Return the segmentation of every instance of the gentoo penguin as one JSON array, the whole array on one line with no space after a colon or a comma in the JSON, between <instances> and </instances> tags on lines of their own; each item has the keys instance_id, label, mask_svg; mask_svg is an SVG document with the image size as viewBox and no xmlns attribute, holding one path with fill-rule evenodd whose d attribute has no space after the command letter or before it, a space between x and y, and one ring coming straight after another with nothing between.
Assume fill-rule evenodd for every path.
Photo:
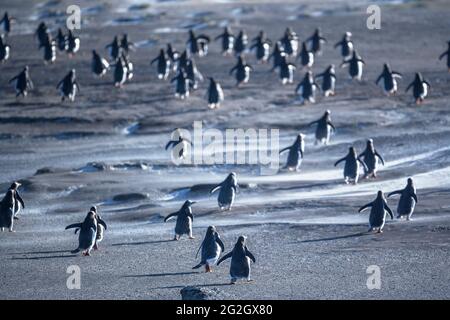
<instances>
[{"instance_id":1,"label":"gentoo penguin","mask_svg":"<svg viewBox=\"0 0 450 320\"><path fill-rule=\"evenodd\" d=\"M293 78L294 72L296 69L296 65L288 62L285 55L281 57L280 65L278 66L279 70L279 76L281 80L283 85L288 84L286 83L292 84L293 82Z\"/></svg>"},{"instance_id":2,"label":"gentoo penguin","mask_svg":"<svg viewBox=\"0 0 450 320\"><path fill-rule=\"evenodd\" d=\"M4 36L2 35L0 35L0 62L4 63L5 61L9 59L10 55L10 51L11 47L7 44L5 43Z\"/></svg>"},{"instance_id":3,"label":"gentoo penguin","mask_svg":"<svg viewBox=\"0 0 450 320\"><path fill-rule=\"evenodd\" d=\"M210 38L207 36L202 34L197 36L194 34L193 30L189 30L189 38L186 44L187 51L189 55L198 55L201 57L206 55L208 51L208 43L210 42Z\"/></svg>"},{"instance_id":4,"label":"gentoo penguin","mask_svg":"<svg viewBox=\"0 0 450 320\"><path fill-rule=\"evenodd\" d=\"M29 67L25 66L23 70L16 76L9 80L9 83L13 83L15 81L14 85L16 92L16 96L17 98L20 94L21 95L25 97L27 96L28 89L29 90L33 89L33 83L29 75Z\"/></svg>"},{"instance_id":5,"label":"gentoo penguin","mask_svg":"<svg viewBox=\"0 0 450 320\"><path fill-rule=\"evenodd\" d=\"M268 60L272 59L273 61L273 65L271 70L272 72L280 66L282 59L286 54L285 53L280 47L279 43L277 42L274 47L273 51L270 55Z\"/></svg>"},{"instance_id":6,"label":"gentoo penguin","mask_svg":"<svg viewBox=\"0 0 450 320\"><path fill-rule=\"evenodd\" d=\"M133 42L129 41L128 36L127 34L123 34L122 38L120 42L120 46L123 50L123 52L127 55L128 55L130 51L134 51L135 49L135 45Z\"/></svg>"},{"instance_id":7,"label":"gentoo penguin","mask_svg":"<svg viewBox=\"0 0 450 320\"><path fill-rule=\"evenodd\" d=\"M283 36L280 40L281 47L285 53L289 56L296 56L299 42L297 34L290 28L287 28Z\"/></svg>"},{"instance_id":8,"label":"gentoo penguin","mask_svg":"<svg viewBox=\"0 0 450 320\"><path fill-rule=\"evenodd\" d=\"M439 60L442 60L446 55L447 57L447 64L448 72L450 72L450 41L448 41L448 47L447 51L446 51L440 55Z\"/></svg>"},{"instance_id":9,"label":"gentoo penguin","mask_svg":"<svg viewBox=\"0 0 450 320\"><path fill-rule=\"evenodd\" d=\"M233 172L228 175L226 179L218 185L211 189L210 194L211 194L220 189L218 197L218 205L221 210L226 210L231 211L232 205L233 205L238 186L237 181L236 173Z\"/></svg>"},{"instance_id":10,"label":"gentoo penguin","mask_svg":"<svg viewBox=\"0 0 450 320\"><path fill-rule=\"evenodd\" d=\"M286 151L289 151L286 164L284 168L288 169L290 171L298 171L304 157L305 142L304 141L304 135L300 133L297 137L293 145L292 145L288 147L284 148L279 152L280 154Z\"/></svg>"},{"instance_id":11,"label":"gentoo penguin","mask_svg":"<svg viewBox=\"0 0 450 320\"><path fill-rule=\"evenodd\" d=\"M234 46L234 51L236 56L240 56L246 53L247 49L248 41L248 37L244 30L241 30L236 38Z\"/></svg>"},{"instance_id":12,"label":"gentoo penguin","mask_svg":"<svg viewBox=\"0 0 450 320\"><path fill-rule=\"evenodd\" d=\"M240 236L237 241L232 251L222 257L217 263L218 265L225 260L231 257L230 272L231 284L235 284L237 280L243 278L250 282L251 281L251 275L250 258L256 264L256 260L254 256L248 249L246 245L246 236Z\"/></svg>"},{"instance_id":13,"label":"gentoo penguin","mask_svg":"<svg viewBox=\"0 0 450 320\"><path fill-rule=\"evenodd\" d=\"M113 43L111 43L104 47L109 50L109 54L112 61L116 61L121 55L121 53L122 49L121 49L119 41L118 36L115 36L112 42Z\"/></svg>"},{"instance_id":14,"label":"gentoo penguin","mask_svg":"<svg viewBox=\"0 0 450 320\"><path fill-rule=\"evenodd\" d=\"M172 149L174 149L173 155L178 158L181 159L187 158L186 157L188 153L189 147L190 144L192 147L192 142L182 136L180 131L181 130L177 129L178 136L178 140L170 140L166 145L164 150L168 150L171 146Z\"/></svg>"},{"instance_id":15,"label":"gentoo penguin","mask_svg":"<svg viewBox=\"0 0 450 320\"><path fill-rule=\"evenodd\" d=\"M123 58L123 56L119 57L114 66L115 66L114 73L114 86L118 88L121 88L126 81L127 79L128 74L128 70L127 65Z\"/></svg>"},{"instance_id":16,"label":"gentoo penguin","mask_svg":"<svg viewBox=\"0 0 450 320\"><path fill-rule=\"evenodd\" d=\"M19 220L18 215L22 208L25 208L25 206L24 202L19 193L18 188L22 185L18 182L13 182L9 189L14 191L14 200L15 204L14 209L14 219Z\"/></svg>"},{"instance_id":17,"label":"gentoo penguin","mask_svg":"<svg viewBox=\"0 0 450 320\"><path fill-rule=\"evenodd\" d=\"M383 79L383 87L385 94L390 95L394 95L397 91L397 78L402 78L402 75L398 72L392 71L389 64L384 64L383 70L379 77L377 78L376 82L377 86L381 79L382 81Z\"/></svg>"},{"instance_id":18,"label":"gentoo penguin","mask_svg":"<svg viewBox=\"0 0 450 320\"><path fill-rule=\"evenodd\" d=\"M219 108L220 107L220 103L224 100L224 96L222 88L220 84L214 80L215 79L211 77L209 78L210 82L207 92L208 107L211 109Z\"/></svg>"},{"instance_id":19,"label":"gentoo penguin","mask_svg":"<svg viewBox=\"0 0 450 320\"><path fill-rule=\"evenodd\" d=\"M320 78L322 78L322 84L321 88L325 97L332 96L336 95L335 94L335 85L336 79L335 70L335 66L332 64L327 67L327 68L323 73L316 75L315 79Z\"/></svg>"},{"instance_id":20,"label":"gentoo penguin","mask_svg":"<svg viewBox=\"0 0 450 320\"><path fill-rule=\"evenodd\" d=\"M256 58L259 64L260 63L265 63L268 61L270 54L270 48L272 44L272 42L267 37L264 31L260 31L258 36L253 39L252 41L253 43L250 49L255 51Z\"/></svg>"},{"instance_id":21,"label":"gentoo penguin","mask_svg":"<svg viewBox=\"0 0 450 320\"><path fill-rule=\"evenodd\" d=\"M340 162L345 161L344 172L344 180L346 184L352 182L353 184L357 184L359 177L359 163L361 163L366 170L366 166L365 164L361 159L357 157L357 153L355 148L350 146L348 154L343 158L339 159L333 166L337 166Z\"/></svg>"},{"instance_id":22,"label":"gentoo penguin","mask_svg":"<svg viewBox=\"0 0 450 320\"><path fill-rule=\"evenodd\" d=\"M418 201L417 196L416 189L413 182L412 178L408 178L406 187L403 189L394 191L388 194L388 198L397 194L400 194L400 198L397 209L397 217L398 219L406 215L408 221L411 220L411 217L414 211L415 206Z\"/></svg>"},{"instance_id":23,"label":"gentoo penguin","mask_svg":"<svg viewBox=\"0 0 450 320\"><path fill-rule=\"evenodd\" d=\"M377 233L381 233L385 223L386 211L390 216L393 220L393 214L386 201L382 191L378 191L376 199L374 201L363 206L358 210L359 213L371 207L369 219L369 228L368 232L377 231Z\"/></svg>"},{"instance_id":24,"label":"gentoo penguin","mask_svg":"<svg viewBox=\"0 0 450 320\"><path fill-rule=\"evenodd\" d=\"M372 139L369 139L366 144L366 148L357 158L362 159L366 166L365 167L365 178L371 178L369 177L377 178L376 173L378 169L378 159L380 160L384 167L384 165L385 165L383 157L380 155L374 147Z\"/></svg>"},{"instance_id":25,"label":"gentoo penguin","mask_svg":"<svg viewBox=\"0 0 450 320\"><path fill-rule=\"evenodd\" d=\"M308 124L308 126L310 126L314 124L317 124L317 126L315 134L316 141L315 142L316 145L320 143L327 145L328 145L330 139L331 133L331 131L335 132L336 130L334 125L332 124L330 114L330 110L326 110L323 116L319 119Z\"/></svg>"},{"instance_id":26,"label":"gentoo penguin","mask_svg":"<svg viewBox=\"0 0 450 320\"><path fill-rule=\"evenodd\" d=\"M239 56L237 64L231 69L229 73L231 75L234 71L237 83L236 81L236 86L239 87L244 83L244 84L248 82L250 77L250 72L254 70L253 69L250 65L248 65L242 57L243 56Z\"/></svg>"},{"instance_id":27,"label":"gentoo penguin","mask_svg":"<svg viewBox=\"0 0 450 320\"><path fill-rule=\"evenodd\" d=\"M58 84L56 88L60 90L61 98L63 102L67 97L72 103L75 99L76 93L80 90L79 85L76 79L76 70L72 69Z\"/></svg>"},{"instance_id":28,"label":"gentoo penguin","mask_svg":"<svg viewBox=\"0 0 450 320\"><path fill-rule=\"evenodd\" d=\"M190 81L186 73L182 68L178 72L177 76L172 79L171 78L171 83L175 83L175 96L184 99L188 97L189 97L190 91Z\"/></svg>"},{"instance_id":29,"label":"gentoo penguin","mask_svg":"<svg viewBox=\"0 0 450 320\"><path fill-rule=\"evenodd\" d=\"M164 49L160 49L160 52L158 56L152 60L150 64L153 65L156 61L157 63L157 69L158 79L168 80L167 79L169 75L171 61L169 57L167 57L164 51Z\"/></svg>"},{"instance_id":30,"label":"gentoo penguin","mask_svg":"<svg viewBox=\"0 0 450 320\"><path fill-rule=\"evenodd\" d=\"M308 101L312 103L315 103L315 93L318 88L319 90L319 85L315 82L311 71L307 71L304 78L298 85L295 91L298 96L299 96L299 100L302 104L306 101Z\"/></svg>"},{"instance_id":31,"label":"gentoo penguin","mask_svg":"<svg viewBox=\"0 0 450 320\"><path fill-rule=\"evenodd\" d=\"M179 57L176 62L176 69L177 71L186 70L188 61L189 60L187 51L185 50Z\"/></svg>"},{"instance_id":32,"label":"gentoo penguin","mask_svg":"<svg viewBox=\"0 0 450 320\"><path fill-rule=\"evenodd\" d=\"M322 48L322 44L327 42L327 40L322 36L321 31L319 28L317 28L312 36L307 39L306 42L310 43L311 52L314 54L322 55L321 54Z\"/></svg>"},{"instance_id":33,"label":"gentoo penguin","mask_svg":"<svg viewBox=\"0 0 450 320\"><path fill-rule=\"evenodd\" d=\"M11 31L11 26L15 21L15 19L9 16L8 12L5 12L4 16L3 17L0 21L0 25L2 25L4 34L7 36Z\"/></svg>"},{"instance_id":34,"label":"gentoo penguin","mask_svg":"<svg viewBox=\"0 0 450 320\"><path fill-rule=\"evenodd\" d=\"M52 39L51 39L50 35L48 35L48 39L45 44L42 44L40 48L40 49L43 48L44 50L44 63L46 64L50 63L53 64L56 59L56 41Z\"/></svg>"},{"instance_id":35,"label":"gentoo penguin","mask_svg":"<svg viewBox=\"0 0 450 320\"><path fill-rule=\"evenodd\" d=\"M57 45L59 51L67 51L68 49L67 36L65 35L64 34L61 28L58 28L58 31L56 39Z\"/></svg>"},{"instance_id":36,"label":"gentoo penguin","mask_svg":"<svg viewBox=\"0 0 450 320\"><path fill-rule=\"evenodd\" d=\"M302 48L297 58L298 59L300 59L302 67L311 68L314 62L314 56L313 52L308 50L305 42L302 43Z\"/></svg>"},{"instance_id":37,"label":"gentoo penguin","mask_svg":"<svg viewBox=\"0 0 450 320\"><path fill-rule=\"evenodd\" d=\"M334 48L341 47L341 54L344 60L351 57L353 53L354 49L354 45L351 39L352 35L351 32L346 32L343 37L342 40L335 44Z\"/></svg>"},{"instance_id":38,"label":"gentoo penguin","mask_svg":"<svg viewBox=\"0 0 450 320\"><path fill-rule=\"evenodd\" d=\"M348 67L349 67L349 74L351 78L351 79L355 79L359 81L361 81L363 71L363 67L365 64L364 60L359 56L356 50L354 50L351 58L349 59L344 60L341 65L341 68Z\"/></svg>"},{"instance_id":39,"label":"gentoo penguin","mask_svg":"<svg viewBox=\"0 0 450 320\"><path fill-rule=\"evenodd\" d=\"M38 27L35 33L35 37L37 37L38 41L38 48L39 48L48 41L49 33L47 26L44 22L41 22L38 26Z\"/></svg>"},{"instance_id":40,"label":"gentoo penguin","mask_svg":"<svg viewBox=\"0 0 450 320\"><path fill-rule=\"evenodd\" d=\"M95 244L97 234L98 224L102 224L105 229L107 228L106 224L101 220L97 220L95 211L89 211L86 217L82 223L77 223L69 225L64 229L79 228L79 244L77 249L70 252L75 253L82 251L83 255L89 256L92 249Z\"/></svg>"},{"instance_id":41,"label":"gentoo penguin","mask_svg":"<svg viewBox=\"0 0 450 320\"><path fill-rule=\"evenodd\" d=\"M71 57L79 50L80 46L80 38L74 35L72 31L70 30L69 29L67 36L67 47L66 52L68 53L69 57Z\"/></svg>"},{"instance_id":42,"label":"gentoo penguin","mask_svg":"<svg viewBox=\"0 0 450 320\"><path fill-rule=\"evenodd\" d=\"M101 77L109 70L110 66L106 59L102 58L96 51L97 50L92 50L92 56L91 69L94 74L99 77Z\"/></svg>"},{"instance_id":43,"label":"gentoo penguin","mask_svg":"<svg viewBox=\"0 0 450 320\"><path fill-rule=\"evenodd\" d=\"M171 44L169 42L167 45L167 51L166 49L167 54L170 59L171 63L173 66L173 71L176 71L177 69L177 60L179 59L180 55L180 54L178 51L174 50Z\"/></svg>"},{"instance_id":44,"label":"gentoo penguin","mask_svg":"<svg viewBox=\"0 0 450 320\"><path fill-rule=\"evenodd\" d=\"M190 81L190 85L191 89L196 90L198 87L198 82L201 81L201 83L204 79L203 76L198 70L196 66L196 64L193 58L192 58L188 60L186 68L186 73L187 77Z\"/></svg>"},{"instance_id":45,"label":"gentoo penguin","mask_svg":"<svg viewBox=\"0 0 450 320\"><path fill-rule=\"evenodd\" d=\"M234 47L235 37L232 33L231 29L228 26L224 28L224 32L216 37L215 40L216 41L221 39L222 41L222 53L225 57L225 55L230 55L232 52Z\"/></svg>"},{"instance_id":46,"label":"gentoo penguin","mask_svg":"<svg viewBox=\"0 0 450 320\"><path fill-rule=\"evenodd\" d=\"M411 87L413 87L413 94L415 101L416 104L421 104L424 100L427 95L428 95L428 91L431 87L430 83L422 77L421 73L416 73L415 78L413 82L409 84L405 91L406 92L408 92Z\"/></svg>"},{"instance_id":47,"label":"gentoo penguin","mask_svg":"<svg viewBox=\"0 0 450 320\"><path fill-rule=\"evenodd\" d=\"M204 265L205 265L205 272L212 272L212 268L217 262L221 254L225 249L224 245L219 235L214 226L209 226L206 232L206 234L197 252L196 257L197 258L201 248L201 259L200 263L191 269L197 269Z\"/></svg>"},{"instance_id":48,"label":"gentoo penguin","mask_svg":"<svg viewBox=\"0 0 450 320\"><path fill-rule=\"evenodd\" d=\"M189 236L189 239L194 239L192 232L192 225L194 217L193 218L192 210L191 206L197 202L194 201L186 200L182 206L179 211L169 214L164 220L166 223L172 216L177 216L177 219L175 227L175 233L174 240L178 241L181 235L186 234Z\"/></svg>"},{"instance_id":49,"label":"gentoo penguin","mask_svg":"<svg viewBox=\"0 0 450 320\"><path fill-rule=\"evenodd\" d=\"M10 232L14 232L13 228L14 224L14 217L16 209L15 207L16 201L15 190L10 188L8 190L0 203L0 226L2 233L4 230L4 228L8 228Z\"/></svg>"}]
</instances>

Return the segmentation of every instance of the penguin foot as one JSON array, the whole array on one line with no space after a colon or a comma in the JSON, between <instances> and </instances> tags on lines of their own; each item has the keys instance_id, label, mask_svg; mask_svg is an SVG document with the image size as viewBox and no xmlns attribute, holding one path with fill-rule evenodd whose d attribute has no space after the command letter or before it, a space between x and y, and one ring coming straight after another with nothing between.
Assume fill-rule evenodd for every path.
<instances>
[{"instance_id":1,"label":"penguin foot","mask_svg":"<svg viewBox=\"0 0 450 320\"><path fill-rule=\"evenodd\" d=\"M96 242L93 247L94 250L99 250L99 248Z\"/></svg>"},{"instance_id":2,"label":"penguin foot","mask_svg":"<svg viewBox=\"0 0 450 320\"><path fill-rule=\"evenodd\" d=\"M383 233L383 232L380 228L377 232L377 234L379 234Z\"/></svg>"},{"instance_id":3,"label":"penguin foot","mask_svg":"<svg viewBox=\"0 0 450 320\"><path fill-rule=\"evenodd\" d=\"M14 217L13 219L15 220L19 220L19 217L15 216Z\"/></svg>"},{"instance_id":4,"label":"penguin foot","mask_svg":"<svg viewBox=\"0 0 450 320\"><path fill-rule=\"evenodd\" d=\"M9 229L9 232L13 233L17 232L15 230L11 229Z\"/></svg>"},{"instance_id":5,"label":"penguin foot","mask_svg":"<svg viewBox=\"0 0 450 320\"><path fill-rule=\"evenodd\" d=\"M195 239L195 237L193 236L189 236L189 239Z\"/></svg>"}]
</instances>

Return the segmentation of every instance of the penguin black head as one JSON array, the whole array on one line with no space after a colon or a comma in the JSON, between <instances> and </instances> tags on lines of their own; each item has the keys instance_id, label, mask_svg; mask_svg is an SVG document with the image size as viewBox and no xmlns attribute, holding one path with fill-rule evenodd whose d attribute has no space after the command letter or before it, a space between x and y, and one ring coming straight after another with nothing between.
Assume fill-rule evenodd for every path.
<instances>
[{"instance_id":1,"label":"penguin black head","mask_svg":"<svg viewBox=\"0 0 450 320\"><path fill-rule=\"evenodd\" d=\"M300 133L297 135L296 142L300 142L304 140L305 135L301 133Z\"/></svg>"},{"instance_id":2,"label":"penguin black head","mask_svg":"<svg viewBox=\"0 0 450 320\"><path fill-rule=\"evenodd\" d=\"M86 220L94 220L96 215L96 213L92 211L89 211L86 217Z\"/></svg>"},{"instance_id":3,"label":"penguin black head","mask_svg":"<svg viewBox=\"0 0 450 320\"><path fill-rule=\"evenodd\" d=\"M10 189L15 190L22 185L20 184L22 183L20 183L16 181L12 183L10 187Z\"/></svg>"},{"instance_id":4,"label":"penguin black head","mask_svg":"<svg viewBox=\"0 0 450 320\"><path fill-rule=\"evenodd\" d=\"M192 29L190 29L189 32L189 36L194 38L195 37L194 33Z\"/></svg>"},{"instance_id":5,"label":"penguin black head","mask_svg":"<svg viewBox=\"0 0 450 320\"><path fill-rule=\"evenodd\" d=\"M380 198L384 198L383 192L380 190L377 192L377 197Z\"/></svg>"},{"instance_id":6,"label":"penguin black head","mask_svg":"<svg viewBox=\"0 0 450 320\"><path fill-rule=\"evenodd\" d=\"M352 33L350 32L346 32L344 36L344 38L349 39L352 35Z\"/></svg>"},{"instance_id":7,"label":"penguin black head","mask_svg":"<svg viewBox=\"0 0 450 320\"><path fill-rule=\"evenodd\" d=\"M349 147L349 153L356 156L356 151L355 147L351 146L353 147Z\"/></svg>"},{"instance_id":8,"label":"penguin black head","mask_svg":"<svg viewBox=\"0 0 450 320\"><path fill-rule=\"evenodd\" d=\"M369 148L373 148L373 139L368 139L367 142L367 147Z\"/></svg>"},{"instance_id":9,"label":"penguin black head","mask_svg":"<svg viewBox=\"0 0 450 320\"><path fill-rule=\"evenodd\" d=\"M26 65L23 70L24 72L28 72L29 71L29 67L30 66Z\"/></svg>"},{"instance_id":10,"label":"penguin black head","mask_svg":"<svg viewBox=\"0 0 450 320\"><path fill-rule=\"evenodd\" d=\"M216 230L215 226L209 226L207 229L207 235L211 235L216 232Z\"/></svg>"},{"instance_id":11,"label":"penguin black head","mask_svg":"<svg viewBox=\"0 0 450 320\"><path fill-rule=\"evenodd\" d=\"M315 30L315 34L318 35L322 34L321 33L321 29L320 28L316 28Z\"/></svg>"},{"instance_id":12,"label":"penguin black head","mask_svg":"<svg viewBox=\"0 0 450 320\"><path fill-rule=\"evenodd\" d=\"M412 178L408 178L407 180L407 184L410 186L414 185L413 184L413 179Z\"/></svg>"},{"instance_id":13,"label":"penguin black head","mask_svg":"<svg viewBox=\"0 0 450 320\"><path fill-rule=\"evenodd\" d=\"M420 82L424 81L423 80L423 78L420 72L419 72L417 73L416 73L415 77L415 81Z\"/></svg>"},{"instance_id":14,"label":"penguin black head","mask_svg":"<svg viewBox=\"0 0 450 320\"><path fill-rule=\"evenodd\" d=\"M385 63L383 69L384 67L384 71L387 73L390 73L391 69L389 64L387 63Z\"/></svg>"},{"instance_id":15,"label":"penguin black head","mask_svg":"<svg viewBox=\"0 0 450 320\"><path fill-rule=\"evenodd\" d=\"M307 49L306 42L302 42L302 50L307 51Z\"/></svg>"},{"instance_id":16,"label":"penguin black head","mask_svg":"<svg viewBox=\"0 0 450 320\"><path fill-rule=\"evenodd\" d=\"M164 49L161 48L160 51L160 55L164 55Z\"/></svg>"},{"instance_id":17,"label":"penguin black head","mask_svg":"<svg viewBox=\"0 0 450 320\"><path fill-rule=\"evenodd\" d=\"M328 66L327 71L329 72L334 71L335 67L335 66L336 65L332 64Z\"/></svg>"},{"instance_id":18,"label":"penguin black head","mask_svg":"<svg viewBox=\"0 0 450 320\"><path fill-rule=\"evenodd\" d=\"M210 83L213 85L216 83L213 77L209 77Z\"/></svg>"},{"instance_id":19,"label":"penguin black head","mask_svg":"<svg viewBox=\"0 0 450 320\"><path fill-rule=\"evenodd\" d=\"M331 112L328 108L325 112L325 115L330 115L331 113Z\"/></svg>"},{"instance_id":20,"label":"penguin black head","mask_svg":"<svg viewBox=\"0 0 450 320\"><path fill-rule=\"evenodd\" d=\"M196 201L186 200L184 204L183 203L183 207L189 207L194 204L196 203Z\"/></svg>"},{"instance_id":21,"label":"penguin black head","mask_svg":"<svg viewBox=\"0 0 450 320\"><path fill-rule=\"evenodd\" d=\"M245 246L246 241L247 237L242 235L240 236L239 237L237 241L236 246Z\"/></svg>"},{"instance_id":22,"label":"penguin black head","mask_svg":"<svg viewBox=\"0 0 450 320\"><path fill-rule=\"evenodd\" d=\"M91 211L96 213L97 211L97 207L96 206L92 206L90 209L90 211Z\"/></svg>"}]
</instances>

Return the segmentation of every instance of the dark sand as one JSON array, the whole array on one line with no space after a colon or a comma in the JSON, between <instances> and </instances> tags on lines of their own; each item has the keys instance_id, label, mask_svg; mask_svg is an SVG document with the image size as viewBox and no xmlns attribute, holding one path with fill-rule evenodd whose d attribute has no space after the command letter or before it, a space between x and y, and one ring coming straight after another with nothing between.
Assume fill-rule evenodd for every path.
<instances>
[{"instance_id":1,"label":"dark sand","mask_svg":"<svg viewBox=\"0 0 450 320\"><path fill-rule=\"evenodd\" d=\"M382 29L373 31L366 29L365 2L298 1L275 4L250 2L244 3L169 2L152 4L148 9L132 10L122 1L94 4L90 1L79 1L84 10L80 52L72 59L60 53L54 65L45 66L32 34L41 18L49 14L61 17L44 19L54 29L64 24L64 10L71 1L63 1L55 6L39 5L37 1L10 1L1 5L0 14L6 9L19 20L8 41L12 46L12 58L0 68L0 191L4 193L13 179L23 181L22 194L27 206L16 225L16 233L0 233L0 298L41 299L180 299L179 289L189 285L215 287L235 299L450 299L449 245L450 235L450 175L449 116L450 78L444 62L436 59L446 48L450 26L450 9L444 0L382 6ZM235 63L234 58L219 56L219 42L211 44L209 56L196 59L199 70L206 76L214 76L222 83L226 100L218 111L208 110L204 98L207 81L186 101L175 100L170 84L158 80L149 62L169 40L179 50L183 49L189 25L201 26L197 31L215 37L227 21L235 32L244 27L251 39L263 28L272 40L278 39L289 25L305 40L319 25L329 42L312 69L317 74L331 63L339 65L341 61L338 51L332 48L346 30L351 31L358 50L367 63L362 83L350 82L346 69L338 69L337 96L330 98L317 97L317 104L301 106L294 102L294 85L283 87L268 65L257 65L252 54L246 60L256 68L247 86L237 90L228 72ZM194 120L204 120L204 128L280 128L280 146L290 145L299 131L307 134L305 158L300 173L260 176L256 166L214 165L174 166L164 147L175 127L191 128ZM253 283L229 286L228 260L211 274L190 270L196 263L195 254L208 225L216 225L229 252L240 233L249 236L249 247L258 260L253 267ZM388 221L382 235L366 235L368 213L357 214L358 207L372 200L379 189L387 192L402 188L410 175L415 179L419 200L412 222ZM95 79L90 72L91 49L97 49L106 57L104 47L114 36L125 32L140 46L131 56L136 69L134 78L120 90L113 88L111 71L104 79ZM342 181L342 168L334 168L333 163L345 154L351 144L361 152L367 138L374 138L376 148L387 161L377 180L363 181L357 186L345 186ZM100 249L90 257L74 256L69 252L78 244L76 236L64 226L82 220L92 204L96 204L109 226ZM205 188L194 192L187 189L194 185L219 183L231 171L237 172L239 182L244 185L231 212L218 212L215 196L210 198ZM200 202L194 206L194 240L171 241L174 222L163 223L163 217L179 208L187 197ZM329 108L338 131L327 148L313 146L313 129L305 125L319 117ZM61 103L55 85L72 67L77 69L81 92L74 103ZM385 61L402 74L397 97L387 97L374 83ZM15 100L13 89L6 82L26 64L30 65L30 73L36 88L26 99ZM413 105L411 93L403 92L419 70L433 86L424 106ZM70 264L81 267L81 290L70 290L66 288L67 268ZM377 264L381 269L381 290L368 290L366 268ZM113 201L114 196L137 193L141 199ZM134 17L138 24L113 22L122 17ZM304 70L296 70L295 85L303 78ZM387 200L395 212L398 197ZM93 169L92 162L104 163L102 170Z\"/></svg>"}]
</instances>

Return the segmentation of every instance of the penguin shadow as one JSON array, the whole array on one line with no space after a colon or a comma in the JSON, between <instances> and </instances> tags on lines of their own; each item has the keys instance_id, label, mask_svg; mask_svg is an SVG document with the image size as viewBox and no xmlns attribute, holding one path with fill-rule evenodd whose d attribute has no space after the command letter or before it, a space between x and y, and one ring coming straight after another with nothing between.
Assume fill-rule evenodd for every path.
<instances>
[{"instance_id":1,"label":"penguin shadow","mask_svg":"<svg viewBox=\"0 0 450 320\"><path fill-rule=\"evenodd\" d=\"M113 246L126 246L145 245L163 243L174 242L174 240L172 239L165 239L165 240L147 241L133 242L129 242L117 243L110 245Z\"/></svg>"},{"instance_id":2,"label":"penguin shadow","mask_svg":"<svg viewBox=\"0 0 450 320\"><path fill-rule=\"evenodd\" d=\"M18 253L14 253L12 254L29 255L37 255L50 254L50 255L42 256L38 256L18 257L13 257L10 259L15 260L35 260L50 259L65 258L69 258L76 257L79 255L70 253L70 250L57 250L53 251L38 251L28 252ZM58 254L65 253L69 253L71 254L59 255Z\"/></svg>"},{"instance_id":3,"label":"penguin shadow","mask_svg":"<svg viewBox=\"0 0 450 320\"><path fill-rule=\"evenodd\" d=\"M156 277L175 276L182 275L186 275L199 274L203 272L190 271L188 272L182 272L164 273L147 274L135 275L125 275L122 277L127 278L137 278Z\"/></svg>"},{"instance_id":4,"label":"penguin shadow","mask_svg":"<svg viewBox=\"0 0 450 320\"><path fill-rule=\"evenodd\" d=\"M299 242L301 243L310 243L326 241L331 241L343 239L354 238L371 235L371 233L365 232L359 232L357 233L340 236L323 238L313 239L305 240Z\"/></svg>"},{"instance_id":5,"label":"penguin shadow","mask_svg":"<svg viewBox=\"0 0 450 320\"><path fill-rule=\"evenodd\" d=\"M217 287L228 286L232 286L234 285L229 282L225 282L227 283L221 283L205 284L191 285L189 286L200 287ZM178 285L176 286L168 286L156 287L150 288L150 290L167 289L182 289L189 285Z\"/></svg>"}]
</instances>

